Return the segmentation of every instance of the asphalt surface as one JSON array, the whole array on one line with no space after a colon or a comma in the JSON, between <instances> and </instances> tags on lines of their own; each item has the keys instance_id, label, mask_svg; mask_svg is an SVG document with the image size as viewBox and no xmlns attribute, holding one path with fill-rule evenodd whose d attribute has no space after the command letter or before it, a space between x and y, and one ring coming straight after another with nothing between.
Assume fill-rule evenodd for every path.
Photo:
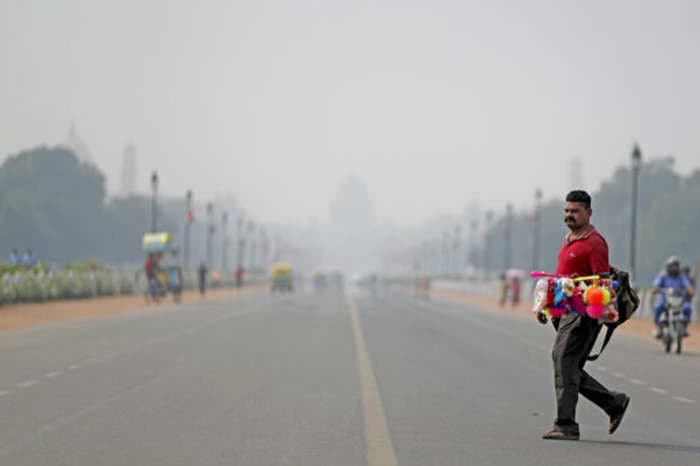
<instances>
[{"instance_id":1,"label":"asphalt surface","mask_svg":"<svg viewBox=\"0 0 700 466\"><path fill-rule=\"evenodd\" d=\"M599 362L590 365L590 372L611 388L628 393L633 401L618 434L607 435L607 416L585 400L578 407L582 438L579 442L543 441L539 435L550 426L554 405L550 356L553 330L516 315L476 309L454 303L429 301L388 289L377 293L271 295L249 295L237 299L153 308L141 312L59 323L0 333L0 465L325 465L606 465L700 465L700 354L666 355L654 344L617 335Z\"/></svg>"}]
</instances>

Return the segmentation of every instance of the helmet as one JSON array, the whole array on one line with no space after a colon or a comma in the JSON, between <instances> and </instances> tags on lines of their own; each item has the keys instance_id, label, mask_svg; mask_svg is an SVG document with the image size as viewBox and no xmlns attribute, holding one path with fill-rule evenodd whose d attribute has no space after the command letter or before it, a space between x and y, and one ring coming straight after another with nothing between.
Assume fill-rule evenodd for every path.
<instances>
[{"instance_id":1,"label":"helmet","mask_svg":"<svg viewBox=\"0 0 700 466\"><path fill-rule=\"evenodd\" d=\"M676 276L680 273L680 262L676 256L672 256L667 259L665 267L668 274L675 277Z\"/></svg>"}]
</instances>

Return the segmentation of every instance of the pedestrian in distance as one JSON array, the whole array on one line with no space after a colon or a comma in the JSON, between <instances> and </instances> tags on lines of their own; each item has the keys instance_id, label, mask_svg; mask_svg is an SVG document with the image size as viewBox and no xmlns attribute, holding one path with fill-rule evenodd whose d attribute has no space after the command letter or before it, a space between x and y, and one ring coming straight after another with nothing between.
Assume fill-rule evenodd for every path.
<instances>
[{"instance_id":1,"label":"pedestrian in distance","mask_svg":"<svg viewBox=\"0 0 700 466\"><path fill-rule=\"evenodd\" d=\"M207 274L208 270L206 264L203 262L201 262L198 271L198 285L201 298L204 297L206 293L207 283Z\"/></svg>"},{"instance_id":2,"label":"pedestrian in distance","mask_svg":"<svg viewBox=\"0 0 700 466\"><path fill-rule=\"evenodd\" d=\"M499 277L498 287L499 299L499 304L502 308L505 306L508 296L509 287L505 273L501 273Z\"/></svg>"},{"instance_id":3,"label":"pedestrian in distance","mask_svg":"<svg viewBox=\"0 0 700 466\"><path fill-rule=\"evenodd\" d=\"M513 276L510 283L510 292L511 302L513 307L517 307L520 302L521 283L518 276Z\"/></svg>"},{"instance_id":4,"label":"pedestrian in distance","mask_svg":"<svg viewBox=\"0 0 700 466\"><path fill-rule=\"evenodd\" d=\"M25 267L30 268L31 268L37 265L37 260L31 249L27 249L25 253L22 258L22 263Z\"/></svg>"},{"instance_id":5,"label":"pedestrian in distance","mask_svg":"<svg viewBox=\"0 0 700 466\"><path fill-rule=\"evenodd\" d=\"M17 249L12 249L9 259L10 264L14 266L20 265L21 263L21 257Z\"/></svg>"},{"instance_id":6,"label":"pedestrian in distance","mask_svg":"<svg viewBox=\"0 0 700 466\"><path fill-rule=\"evenodd\" d=\"M156 254L149 253L144 263L144 273L146 278L147 288L148 289L147 296L157 303L160 297L160 287L157 275L159 266Z\"/></svg>"},{"instance_id":7,"label":"pedestrian in distance","mask_svg":"<svg viewBox=\"0 0 700 466\"><path fill-rule=\"evenodd\" d=\"M235 285L237 290L240 290L243 284L244 272L244 268L240 265L238 265L235 272Z\"/></svg>"},{"instance_id":8,"label":"pedestrian in distance","mask_svg":"<svg viewBox=\"0 0 700 466\"><path fill-rule=\"evenodd\" d=\"M554 370L556 401L556 416L552 429L543 435L543 439L576 440L580 438L579 426L576 421L576 409L579 393L603 410L609 417L608 433L612 434L617 430L628 407L630 399L627 395L610 391L585 371L584 366L602 326L598 321L585 314L569 312L558 318L551 319L557 333L552 352ZM607 243L603 237L590 222L592 212L590 195L584 191L575 190L567 194L564 210L564 221L570 231L566 236L559 251L556 274L564 276L579 277L595 275L608 276L610 269ZM546 323L546 316L538 314L538 320L542 323Z\"/></svg>"}]
</instances>

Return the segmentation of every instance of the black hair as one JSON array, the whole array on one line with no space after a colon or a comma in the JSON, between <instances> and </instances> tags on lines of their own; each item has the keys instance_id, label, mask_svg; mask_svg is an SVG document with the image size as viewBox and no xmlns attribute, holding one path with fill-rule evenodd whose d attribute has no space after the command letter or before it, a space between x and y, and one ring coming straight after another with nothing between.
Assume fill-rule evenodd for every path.
<instances>
[{"instance_id":1,"label":"black hair","mask_svg":"<svg viewBox=\"0 0 700 466\"><path fill-rule=\"evenodd\" d=\"M587 208L591 208L591 198L589 194L585 191L581 190L573 190L568 193L566 197L566 202L572 202L584 204Z\"/></svg>"}]
</instances>

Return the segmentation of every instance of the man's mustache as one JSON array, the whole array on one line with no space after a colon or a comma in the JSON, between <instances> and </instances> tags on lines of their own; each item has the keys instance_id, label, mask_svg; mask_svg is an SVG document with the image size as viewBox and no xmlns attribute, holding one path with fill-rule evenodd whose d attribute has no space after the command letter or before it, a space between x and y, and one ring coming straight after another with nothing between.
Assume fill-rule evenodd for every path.
<instances>
[{"instance_id":1,"label":"man's mustache","mask_svg":"<svg viewBox=\"0 0 700 466\"><path fill-rule=\"evenodd\" d=\"M572 217L567 217L566 216L565 221L574 221L576 220Z\"/></svg>"}]
</instances>

